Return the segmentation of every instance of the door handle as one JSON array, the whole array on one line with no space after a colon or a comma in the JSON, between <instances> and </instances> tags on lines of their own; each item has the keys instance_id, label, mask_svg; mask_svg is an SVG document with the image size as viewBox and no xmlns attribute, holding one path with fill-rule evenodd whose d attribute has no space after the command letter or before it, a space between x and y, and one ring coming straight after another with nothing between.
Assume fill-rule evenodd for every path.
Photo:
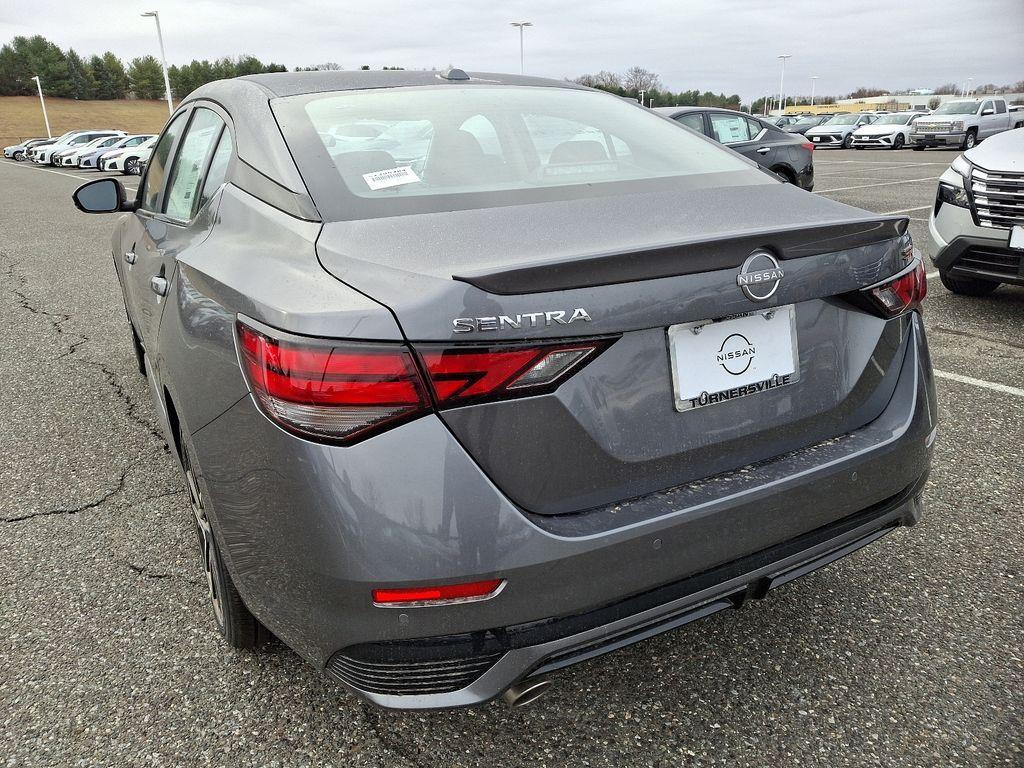
<instances>
[{"instance_id":1,"label":"door handle","mask_svg":"<svg viewBox=\"0 0 1024 768\"><path fill-rule=\"evenodd\" d=\"M123 258L126 263L132 266L136 261L137 257L135 251L128 251L123 254Z\"/></svg>"},{"instance_id":2,"label":"door handle","mask_svg":"<svg viewBox=\"0 0 1024 768\"><path fill-rule=\"evenodd\" d=\"M766 154L771 151L771 147L764 146L766 147L761 147L756 150L757 153L762 154Z\"/></svg>"},{"instance_id":3,"label":"door handle","mask_svg":"<svg viewBox=\"0 0 1024 768\"><path fill-rule=\"evenodd\" d=\"M161 297L166 296L168 289L168 282L166 278L159 276L153 276L150 280L150 286L152 291L157 295Z\"/></svg>"}]
</instances>

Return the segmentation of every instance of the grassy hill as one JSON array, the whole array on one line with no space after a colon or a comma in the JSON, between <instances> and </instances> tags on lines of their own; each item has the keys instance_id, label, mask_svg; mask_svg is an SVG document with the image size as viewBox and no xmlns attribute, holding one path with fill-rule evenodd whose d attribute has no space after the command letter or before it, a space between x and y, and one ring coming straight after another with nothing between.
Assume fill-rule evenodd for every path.
<instances>
[{"instance_id":1,"label":"grassy hill","mask_svg":"<svg viewBox=\"0 0 1024 768\"><path fill-rule=\"evenodd\" d=\"M169 117L166 101L135 100L83 101L47 97L46 104L53 137L74 129L101 128L119 129L132 133L158 133ZM24 138L43 137L47 134L38 97L20 97L0 97L0 148L16 143Z\"/></svg>"}]
</instances>

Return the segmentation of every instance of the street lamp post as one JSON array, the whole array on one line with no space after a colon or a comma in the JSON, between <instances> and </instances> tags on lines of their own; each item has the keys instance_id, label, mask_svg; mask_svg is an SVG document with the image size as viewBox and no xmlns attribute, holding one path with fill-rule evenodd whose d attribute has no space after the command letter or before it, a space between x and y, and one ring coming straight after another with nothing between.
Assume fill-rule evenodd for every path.
<instances>
[{"instance_id":1,"label":"street lamp post","mask_svg":"<svg viewBox=\"0 0 1024 768\"><path fill-rule=\"evenodd\" d=\"M39 76L33 76L32 79L36 81L39 96L47 132L48 138L52 138L52 135L46 110L44 98L41 86L41 82Z\"/></svg>"},{"instance_id":2,"label":"street lamp post","mask_svg":"<svg viewBox=\"0 0 1024 768\"><path fill-rule=\"evenodd\" d=\"M816 80L819 79L819 76L811 76L811 89L810 106L812 107L814 106L815 90Z\"/></svg>"},{"instance_id":3,"label":"street lamp post","mask_svg":"<svg viewBox=\"0 0 1024 768\"><path fill-rule=\"evenodd\" d=\"M783 54L776 57L782 61L782 64L780 82L780 89L779 106L780 112L784 110L785 106L784 85L784 77L786 60L792 56L791 54Z\"/></svg>"},{"instance_id":4,"label":"street lamp post","mask_svg":"<svg viewBox=\"0 0 1024 768\"><path fill-rule=\"evenodd\" d=\"M167 66L158 11L149 11L139 14L143 17L152 17L155 19L161 55L161 59L166 98L168 104L169 114L173 113L173 106Z\"/></svg>"},{"instance_id":5,"label":"street lamp post","mask_svg":"<svg viewBox=\"0 0 1024 768\"><path fill-rule=\"evenodd\" d=\"M519 28L520 46L521 74L525 74L524 40L524 28L527 27L533 26L532 22L526 21L521 21L519 22L511 22L510 25Z\"/></svg>"}]
</instances>

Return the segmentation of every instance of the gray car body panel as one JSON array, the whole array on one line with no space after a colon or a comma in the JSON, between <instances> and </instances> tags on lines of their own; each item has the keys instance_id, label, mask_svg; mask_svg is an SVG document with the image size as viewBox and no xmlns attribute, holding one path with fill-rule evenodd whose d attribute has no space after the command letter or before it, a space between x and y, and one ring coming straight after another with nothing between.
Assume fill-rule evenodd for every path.
<instances>
[{"instance_id":1,"label":"gray car body panel","mask_svg":"<svg viewBox=\"0 0 1024 768\"><path fill-rule=\"evenodd\" d=\"M280 638L321 669L340 650L362 643L395 642L492 630L590 611L819 529L920 486L927 471L935 429L934 387L920 317L915 313L886 322L838 298L900 271L904 260L892 217L879 217L785 186L754 168L729 179L695 178L679 187L524 205L485 206L364 220L315 220L321 212L272 117L274 97L322 89L435 83L436 72L264 76L204 86L179 107L209 106L224 113L239 152L225 183L191 222L174 222L140 211L122 218L112 249L131 320L143 341L150 385L170 441L177 423L191 440L215 535L247 607ZM255 403L239 365L235 324L240 315L290 334L399 343L479 343L608 334L620 336L604 354L549 395L434 412L348 447L330 446L294 436L270 421ZM849 248L847 238L822 236L814 255L781 254L787 277L769 303L755 306L736 287L736 268L522 294L494 294L472 283L509 266L537 266L747 235L763 238L815 226L879 228L879 241ZM672 412L664 331L668 325L796 303L804 386L683 414ZM358 691L384 706L451 706L483 702L529 672L567 639L531 651L511 650L472 686L450 694L390 697ZM508 580L497 598L460 606L392 611L372 605L372 588L458 582L493 577ZM587 307L592 322L465 337L454 334L453 317ZM166 300L154 299L147 282L162 267L170 284ZM900 500L885 519L903 521L917 502ZM502 77L504 82L563 87L551 81Z\"/></svg>"}]
</instances>

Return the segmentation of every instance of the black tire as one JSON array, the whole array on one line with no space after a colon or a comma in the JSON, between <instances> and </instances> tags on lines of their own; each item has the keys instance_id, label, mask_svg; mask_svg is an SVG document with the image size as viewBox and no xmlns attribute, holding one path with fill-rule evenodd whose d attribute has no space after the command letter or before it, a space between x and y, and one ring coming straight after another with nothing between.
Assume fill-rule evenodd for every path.
<instances>
[{"instance_id":1,"label":"black tire","mask_svg":"<svg viewBox=\"0 0 1024 768\"><path fill-rule=\"evenodd\" d=\"M973 128L968 130L962 143L960 149L965 150L973 148L977 143L977 130Z\"/></svg>"},{"instance_id":2,"label":"black tire","mask_svg":"<svg viewBox=\"0 0 1024 768\"><path fill-rule=\"evenodd\" d=\"M12 158L17 162L21 162L24 158L24 151L14 151Z\"/></svg>"},{"instance_id":3,"label":"black tire","mask_svg":"<svg viewBox=\"0 0 1024 768\"><path fill-rule=\"evenodd\" d=\"M850 149L852 145L853 141L853 137L852 132L845 136L842 143L842 149Z\"/></svg>"},{"instance_id":4,"label":"black tire","mask_svg":"<svg viewBox=\"0 0 1024 768\"><path fill-rule=\"evenodd\" d=\"M225 565L210 524L203 493L194 470L193 454L189 439L181 433L180 442L182 463L185 470L185 480L199 545L201 563L206 577L208 594L213 608L214 617L220 634L231 647L242 650L253 650L268 639L268 633L244 604Z\"/></svg>"},{"instance_id":5,"label":"black tire","mask_svg":"<svg viewBox=\"0 0 1024 768\"><path fill-rule=\"evenodd\" d=\"M912 145L912 150L917 151L922 151L926 148L925 147L920 145L914 145L913 147Z\"/></svg>"},{"instance_id":6,"label":"black tire","mask_svg":"<svg viewBox=\"0 0 1024 768\"><path fill-rule=\"evenodd\" d=\"M897 134L893 141L892 149L897 150L901 149L905 146L905 141L904 137L902 133L897 133Z\"/></svg>"},{"instance_id":7,"label":"black tire","mask_svg":"<svg viewBox=\"0 0 1024 768\"><path fill-rule=\"evenodd\" d=\"M990 295L999 287L1000 283L961 277L952 277L947 273L940 270L939 274L940 280L947 289L955 294L968 296L979 297Z\"/></svg>"},{"instance_id":8,"label":"black tire","mask_svg":"<svg viewBox=\"0 0 1024 768\"><path fill-rule=\"evenodd\" d=\"M124 175L136 175L138 172L138 165L139 163L138 158L130 157L124 161L122 173Z\"/></svg>"},{"instance_id":9,"label":"black tire","mask_svg":"<svg viewBox=\"0 0 1024 768\"><path fill-rule=\"evenodd\" d=\"M770 169L786 183L792 184L796 184L796 175L788 168L784 166L777 166Z\"/></svg>"},{"instance_id":10,"label":"black tire","mask_svg":"<svg viewBox=\"0 0 1024 768\"><path fill-rule=\"evenodd\" d=\"M143 347L133 325L129 324L131 333L134 353L137 361L137 366L140 374L145 378L147 375L145 363L145 356Z\"/></svg>"}]
</instances>

